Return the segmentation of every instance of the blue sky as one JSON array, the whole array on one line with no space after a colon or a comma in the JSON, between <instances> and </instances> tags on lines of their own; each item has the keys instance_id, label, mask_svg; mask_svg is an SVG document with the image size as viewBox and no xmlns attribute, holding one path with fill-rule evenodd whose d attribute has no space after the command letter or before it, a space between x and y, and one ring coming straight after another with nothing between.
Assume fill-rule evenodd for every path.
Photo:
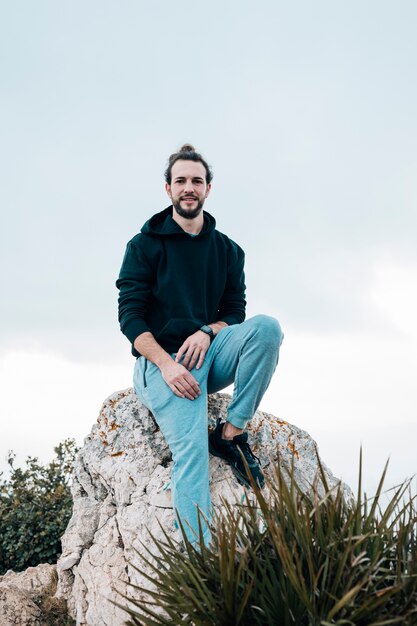
<instances>
[{"instance_id":1,"label":"blue sky","mask_svg":"<svg viewBox=\"0 0 417 626\"><path fill-rule=\"evenodd\" d=\"M2 405L0 457L13 447L21 461L29 453L47 459L59 438L87 436L105 396L131 384L132 357L117 324L115 282L126 244L149 216L168 205L162 176L168 155L186 141L192 141L213 166L215 178L207 209L217 218L218 228L240 243L247 253L248 314L263 312L278 316L286 334L279 370L263 403L265 409L304 428L316 438L326 464L352 484L361 440L368 455L369 489L389 454L392 458L392 482L417 471L412 443L417 434L416 416L417 216L417 161L416 6L414 2L211 2L70 2L17 2L0 4L0 144L1 260L0 361Z\"/></svg>"}]
</instances>

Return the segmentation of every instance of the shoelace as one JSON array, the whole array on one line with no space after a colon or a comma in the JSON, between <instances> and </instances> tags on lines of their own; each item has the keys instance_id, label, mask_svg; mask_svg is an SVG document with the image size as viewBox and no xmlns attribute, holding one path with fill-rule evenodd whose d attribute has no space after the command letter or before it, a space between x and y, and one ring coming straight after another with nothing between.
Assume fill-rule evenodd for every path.
<instances>
[{"instance_id":1,"label":"shoelace","mask_svg":"<svg viewBox=\"0 0 417 626\"><path fill-rule=\"evenodd\" d=\"M248 443L246 442L241 444L236 444L236 448L240 448L249 465L251 464L252 459L255 459L260 465L260 461L259 459L252 451ZM236 450L238 454L238 455L240 459L240 456L238 450Z\"/></svg>"}]
</instances>

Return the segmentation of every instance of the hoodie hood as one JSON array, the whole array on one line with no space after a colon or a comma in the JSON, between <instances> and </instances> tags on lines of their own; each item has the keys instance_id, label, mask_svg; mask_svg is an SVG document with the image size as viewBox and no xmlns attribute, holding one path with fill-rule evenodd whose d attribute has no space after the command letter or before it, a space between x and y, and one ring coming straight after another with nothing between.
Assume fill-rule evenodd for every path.
<instances>
[{"instance_id":1,"label":"hoodie hood","mask_svg":"<svg viewBox=\"0 0 417 626\"><path fill-rule=\"evenodd\" d=\"M173 208L172 205L162 211L154 215L147 221L146 221L141 230L141 233L159 237L189 235L173 220L172 215ZM216 223L215 218L205 211L203 211L204 219L204 224L202 230L196 237L201 237L209 233L215 229Z\"/></svg>"}]
</instances>

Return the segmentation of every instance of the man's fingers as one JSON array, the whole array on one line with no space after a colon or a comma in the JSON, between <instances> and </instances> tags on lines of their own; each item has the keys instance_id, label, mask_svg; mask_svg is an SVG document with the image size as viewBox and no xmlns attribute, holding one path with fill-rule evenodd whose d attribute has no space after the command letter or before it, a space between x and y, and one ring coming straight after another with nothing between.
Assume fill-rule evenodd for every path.
<instances>
[{"instance_id":1,"label":"man's fingers","mask_svg":"<svg viewBox=\"0 0 417 626\"><path fill-rule=\"evenodd\" d=\"M161 370L163 378L171 390L176 396L192 400L197 398L201 393L200 387L198 382L182 363L175 363L173 360L164 370ZM186 354L187 362L193 356Z\"/></svg>"},{"instance_id":2,"label":"man's fingers","mask_svg":"<svg viewBox=\"0 0 417 626\"><path fill-rule=\"evenodd\" d=\"M190 400L194 400L197 396L195 393L185 380L183 381L179 381L175 384L177 389L181 395L181 397L186 398ZM188 384L188 389L187 387Z\"/></svg>"},{"instance_id":3,"label":"man's fingers","mask_svg":"<svg viewBox=\"0 0 417 626\"><path fill-rule=\"evenodd\" d=\"M193 368L196 364L197 362L197 369L199 369L203 363L206 352L207 351L202 348L197 350L195 350L192 358L187 369L192 370Z\"/></svg>"},{"instance_id":4,"label":"man's fingers","mask_svg":"<svg viewBox=\"0 0 417 626\"><path fill-rule=\"evenodd\" d=\"M207 349L201 346L197 346L194 348L190 348L186 354L182 363L187 369L191 371L198 361L197 369L199 369L204 361L205 353L206 355Z\"/></svg>"},{"instance_id":5,"label":"man's fingers","mask_svg":"<svg viewBox=\"0 0 417 626\"><path fill-rule=\"evenodd\" d=\"M188 346L184 344L183 344L178 351L176 357L175 361L178 363L180 362L183 355L186 351Z\"/></svg>"},{"instance_id":6,"label":"man's fingers","mask_svg":"<svg viewBox=\"0 0 417 626\"><path fill-rule=\"evenodd\" d=\"M184 390L191 394L193 397L193 399L197 398L201 393L201 391L196 381L190 381L185 378L184 377L184 381L181 381Z\"/></svg>"},{"instance_id":7,"label":"man's fingers","mask_svg":"<svg viewBox=\"0 0 417 626\"><path fill-rule=\"evenodd\" d=\"M183 398L186 396L173 384L169 385L170 388L175 395L181 398Z\"/></svg>"},{"instance_id":8,"label":"man's fingers","mask_svg":"<svg viewBox=\"0 0 417 626\"><path fill-rule=\"evenodd\" d=\"M194 348L190 347L185 354L182 363L182 365L188 369L190 369L189 365L194 353Z\"/></svg>"},{"instance_id":9,"label":"man's fingers","mask_svg":"<svg viewBox=\"0 0 417 626\"><path fill-rule=\"evenodd\" d=\"M175 395L181 398L186 398L190 400L194 400L194 395L191 394L188 390L184 388L180 381L178 381L171 385L170 386L171 389Z\"/></svg>"},{"instance_id":10,"label":"man's fingers","mask_svg":"<svg viewBox=\"0 0 417 626\"><path fill-rule=\"evenodd\" d=\"M205 350L202 350L200 353L199 359L196 367L197 371L201 367L204 361L205 356L206 352Z\"/></svg>"},{"instance_id":11,"label":"man's fingers","mask_svg":"<svg viewBox=\"0 0 417 626\"><path fill-rule=\"evenodd\" d=\"M190 357L187 362L187 365L184 361L184 366L187 367L188 370L192 370L196 363L200 352L198 348L196 348Z\"/></svg>"},{"instance_id":12,"label":"man's fingers","mask_svg":"<svg viewBox=\"0 0 417 626\"><path fill-rule=\"evenodd\" d=\"M197 396L201 394L201 392L199 384L197 380L190 374L187 375L183 377L187 383L191 388L193 392L197 394Z\"/></svg>"},{"instance_id":13,"label":"man's fingers","mask_svg":"<svg viewBox=\"0 0 417 626\"><path fill-rule=\"evenodd\" d=\"M207 335L198 331L187 338L179 349L176 356L175 361L181 364L189 370L192 370L198 362L197 368L199 369L203 363L205 355L210 344L210 340Z\"/></svg>"},{"instance_id":14,"label":"man's fingers","mask_svg":"<svg viewBox=\"0 0 417 626\"><path fill-rule=\"evenodd\" d=\"M189 362L195 350L195 348L189 345L184 344L179 350L175 359L177 363L182 362L180 363L189 369Z\"/></svg>"}]
</instances>

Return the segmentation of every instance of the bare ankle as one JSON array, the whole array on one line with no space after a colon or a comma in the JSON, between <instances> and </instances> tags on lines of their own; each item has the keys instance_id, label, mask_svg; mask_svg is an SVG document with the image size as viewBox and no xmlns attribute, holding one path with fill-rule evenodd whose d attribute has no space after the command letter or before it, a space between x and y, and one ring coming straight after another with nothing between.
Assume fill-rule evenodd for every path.
<instances>
[{"instance_id":1,"label":"bare ankle","mask_svg":"<svg viewBox=\"0 0 417 626\"><path fill-rule=\"evenodd\" d=\"M229 422L225 422L222 432L222 438L227 440L231 440L237 435L239 435L243 433L243 429L239 429Z\"/></svg>"}]
</instances>

